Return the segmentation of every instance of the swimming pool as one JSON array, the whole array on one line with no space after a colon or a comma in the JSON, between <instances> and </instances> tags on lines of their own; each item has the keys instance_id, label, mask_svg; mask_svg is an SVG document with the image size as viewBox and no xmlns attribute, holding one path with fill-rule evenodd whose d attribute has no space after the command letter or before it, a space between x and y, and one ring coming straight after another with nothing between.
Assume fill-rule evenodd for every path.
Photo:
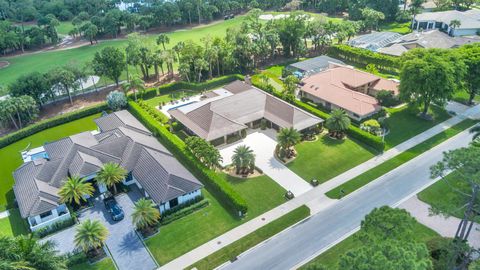
<instances>
[{"instance_id":1,"label":"swimming pool","mask_svg":"<svg viewBox=\"0 0 480 270\"><path fill-rule=\"evenodd\" d=\"M196 101L192 101L190 102L189 102L175 106L168 109L167 111L179 108L185 106L189 105L190 104L198 102Z\"/></svg>"},{"instance_id":2,"label":"swimming pool","mask_svg":"<svg viewBox=\"0 0 480 270\"><path fill-rule=\"evenodd\" d=\"M45 152L41 152L33 154L30 156L32 161L38 159L43 159L41 158L48 159L48 154Z\"/></svg>"}]
</instances>

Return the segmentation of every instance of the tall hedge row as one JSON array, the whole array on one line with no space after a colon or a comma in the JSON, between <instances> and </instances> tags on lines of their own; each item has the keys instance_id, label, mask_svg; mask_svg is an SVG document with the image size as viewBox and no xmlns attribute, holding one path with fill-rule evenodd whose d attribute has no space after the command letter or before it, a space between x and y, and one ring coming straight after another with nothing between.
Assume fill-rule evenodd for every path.
<instances>
[{"instance_id":1,"label":"tall hedge row","mask_svg":"<svg viewBox=\"0 0 480 270\"><path fill-rule=\"evenodd\" d=\"M184 142L176 136L171 133L136 103L132 101L129 101L129 111L141 121L159 140L165 147L174 154L176 158L194 174L221 202L231 210L234 215L245 214L248 209L246 201L231 186L228 182L214 171L209 169L199 162L187 148Z\"/></svg>"},{"instance_id":2,"label":"tall hedge row","mask_svg":"<svg viewBox=\"0 0 480 270\"><path fill-rule=\"evenodd\" d=\"M157 88L151 88L145 91L143 95L143 99L147 99L152 98L158 95L166 94L176 90L193 90L198 91L211 89L222 86L230 82L237 80L242 80L245 78L241 75L237 74L233 74L231 75L227 75L210 80L204 82L198 83L192 83L181 81L168 84L164 84Z\"/></svg>"},{"instance_id":3,"label":"tall hedge row","mask_svg":"<svg viewBox=\"0 0 480 270\"><path fill-rule=\"evenodd\" d=\"M0 149L6 146L43 130L53 127L75 120L104 111L109 110L105 102L100 104L96 105L54 117L31 125L12 133L0 138Z\"/></svg>"},{"instance_id":4,"label":"tall hedge row","mask_svg":"<svg viewBox=\"0 0 480 270\"><path fill-rule=\"evenodd\" d=\"M365 67L369 64L373 64L381 71L388 73L395 74L399 74L398 65L398 57L382 54L365 49L353 47L344 44L340 44L329 47L327 54L332 57L341 59L348 63L349 63Z\"/></svg>"}]
</instances>

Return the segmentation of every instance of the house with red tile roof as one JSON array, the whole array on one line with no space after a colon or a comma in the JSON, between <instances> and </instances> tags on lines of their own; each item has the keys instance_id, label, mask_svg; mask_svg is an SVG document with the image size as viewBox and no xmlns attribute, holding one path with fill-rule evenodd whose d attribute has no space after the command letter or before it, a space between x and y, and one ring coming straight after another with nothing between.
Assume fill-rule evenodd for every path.
<instances>
[{"instance_id":1,"label":"house with red tile roof","mask_svg":"<svg viewBox=\"0 0 480 270\"><path fill-rule=\"evenodd\" d=\"M363 71L357 70L352 67L340 65L336 65L331 68L303 79L299 94L301 97L309 99L316 103L320 104L328 109L334 109L339 108L345 110L352 119L361 120L374 114L380 110L381 106L375 97L378 92L384 90L391 91L394 95L398 95L398 82L393 80L385 79Z\"/></svg>"}]
</instances>

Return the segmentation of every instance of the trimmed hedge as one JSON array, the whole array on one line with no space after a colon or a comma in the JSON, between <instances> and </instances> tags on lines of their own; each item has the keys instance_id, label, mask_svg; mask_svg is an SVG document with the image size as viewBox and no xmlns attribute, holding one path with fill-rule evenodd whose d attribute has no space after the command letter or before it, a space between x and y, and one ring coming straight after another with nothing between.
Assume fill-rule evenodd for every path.
<instances>
[{"instance_id":1,"label":"trimmed hedge","mask_svg":"<svg viewBox=\"0 0 480 270\"><path fill-rule=\"evenodd\" d=\"M247 212L248 208L246 201L231 186L225 179L219 176L216 172L205 167L204 165L197 161L196 157L188 150L185 143L175 135L171 133L137 104L133 101L129 101L129 111L153 133L165 147L171 151L181 163L185 166L229 209L235 215L243 215Z\"/></svg>"},{"instance_id":2,"label":"trimmed hedge","mask_svg":"<svg viewBox=\"0 0 480 270\"><path fill-rule=\"evenodd\" d=\"M378 53L365 49L353 47L344 44L340 44L329 47L327 54L332 57L339 58L343 60L348 63L353 63L357 65L365 67L369 64L373 64L380 70L387 73L395 74L399 74L398 65L398 57Z\"/></svg>"},{"instance_id":3,"label":"trimmed hedge","mask_svg":"<svg viewBox=\"0 0 480 270\"><path fill-rule=\"evenodd\" d=\"M222 86L233 81L238 80L242 80L244 79L243 75L235 74L231 75L227 75L203 82L199 83L192 83L181 81L168 84L164 84L157 88L151 88L145 91L142 96L143 99L149 99L159 95L167 94L174 91L179 90L190 90L199 91L211 89ZM133 97L133 93L128 96Z\"/></svg>"},{"instance_id":4,"label":"trimmed hedge","mask_svg":"<svg viewBox=\"0 0 480 270\"><path fill-rule=\"evenodd\" d=\"M201 209L209 205L209 201L206 199L204 200L196 203L183 208L169 215L164 217L160 220L159 225L162 226L166 225L174 221L184 217Z\"/></svg>"},{"instance_id":5,"label":"trimmed hedge","mask_svg":"<svg viewBox=\"0 0 480 270\"><path fill-rule=\"evenodd\" d=\"M169 122L169 118L164 114L160 111L144 102L143 100L139 100L138 99L137 104L145 110L157 120L163 124L167 124Z\"/></svg>"},{"instance_id":6,"label":"trimmed hedge","mask_svg":"<svg viewBox=\"0 0 480 270\"><path fill-rule=\"evenodd\" d=\"M89 107L61 115L45 120L36 123L0 138L0 148L6 147L6 146L43 130L53 127L75 120L91 115L104 111L108 110L106 103L102 103L97 105Z\"/></svg>"}]
</instances>

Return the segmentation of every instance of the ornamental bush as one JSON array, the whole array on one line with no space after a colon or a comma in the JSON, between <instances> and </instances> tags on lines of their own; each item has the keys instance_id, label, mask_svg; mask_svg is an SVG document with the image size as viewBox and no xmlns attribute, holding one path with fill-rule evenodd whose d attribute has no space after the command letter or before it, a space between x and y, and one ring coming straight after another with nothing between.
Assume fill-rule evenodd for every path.
<instances>
[{"instance_id":1,"label":"ornamental bush","mask_svg":"<svg viewBox=\"0 0 480 270\"><path fill-rule=\"evenodd\" d=\"M127 99L124 93L116 90L109 93L106 100L107 104L111 110L116 111L126 108L128 104L127 101Z\"/></svg>"}]
</instances>

